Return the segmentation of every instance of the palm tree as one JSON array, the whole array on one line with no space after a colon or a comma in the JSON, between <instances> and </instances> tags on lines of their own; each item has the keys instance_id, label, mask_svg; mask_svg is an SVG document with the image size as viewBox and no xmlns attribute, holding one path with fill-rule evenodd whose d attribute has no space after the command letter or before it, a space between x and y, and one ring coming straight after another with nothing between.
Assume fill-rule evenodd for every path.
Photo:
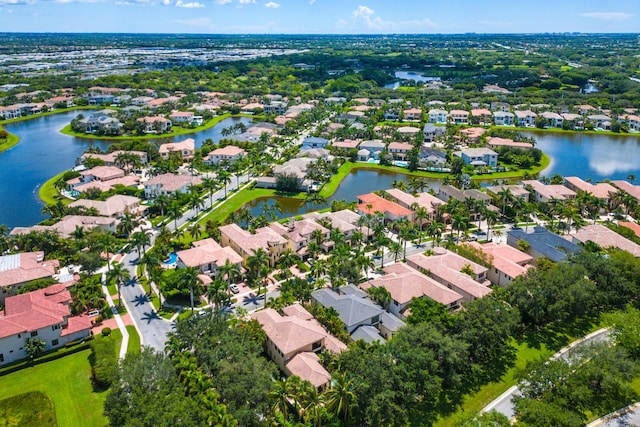
<instances>
[{"instance_id":1,"label":"palm tree","mask_svg":"<svg viewBox=\"0 0 640 427\"><path fill-rule=\"evenodd\" d=\"M331 388L326 393L327 409L346 422L352 411L352 408L356 402L356 397L352 387L352 381L345 376L347 375L339 372L334 374Z\"/></svg>"},{"instance_id":2,"label":"palm tree","mask_svg":"<svg viewBox=\"0 0 640 427\"><path fill-rule=\"evenodd\" d=\"M107 273L106 278L108 282L114 282L117 288L118 296L118 306L121 306L121 285L131 279L129 271L120 263L115 263L112 267Z\"/></svg>"},{"instance_id":3,"label":"palm tree","mask_svg":"<svg viewBox=\"0 0 640 427\"><path fill-rule=\"evenodd\" d=\"M136 248L138 252L138 258L141 258L142 254L146 251L146 246L151 244L150 230L143 230L132 233L129 238L129 242L132 246Z\"/></svg>"},{"instance_id":4,"label":"palm tree","mask_svg":"<svg viewBox=\"0 0 640 427\"><path fill-rule=\"evenodd\" d=\"M212 307L212 314L220 309L229 298L228 291L228 284L220 279L215 279L207 288L206 295Z\"/></svg>"},{"instance_id":5,"label":"palm tree","mask_svg":"<svg viewBox=\"0 0 640 427\"><path fill-rule=\"evenodd\" d=\"M498 195L501 201L502 207L502 214L504 217L506 207L513 198L513 196L511 192L509 187L505 186L498 192Z\"/></svg>"},{"instance_id":6,"label":"palm tree","mask_svg":"<svg viewBox=\"0 0 640 427\"><path fill-rule=\"evenodd\" d=\"M177 223L177 219L181 218L182 214L182 208L178 201L174 199L168 207L168 214L170 218L174 221L174 231L177 231L178 229Z\"/></svg>"},{"instance_id":7,"label":"palm tree","mask_svg":"<svg viewBox=\"0 0 640 427\"><path fill-rule=\"evenodd\" d=\"M189 288L190 294L190 299L191 311L193 314L194 308L194 289L197 285L202 283L198 277L199 272L196 268L190 267L185 268L178 269L178 278L179 288L184 289Z\"/></svg>"},{"instance_id":8,"label":"palm tree","mask_svg":"<svg viewBox=\"0 0 640 427\"><path fill-rule=\"evenodd\" d=\"M402 253L403 247L402 249L402 245L398 242L394 240L391 240L389 244L389 250L394 256L394 262L397 262L398 257L400 253Z\"/></svg>"},{"instance_id":9,"label":"palm tree","mask_svg":"<svg viewBox=\"0 0 640 427\"><path fill-rule=\"evenodd\" d=\"M430 223L427 228L427 235L437 242L441 237L445 229L445 224L442 223L437 221L433 221L435 222Z\"/></svg>"},{"instance_id":10,"label":"palm tree","mask_svg":"<svg viewBox=\"0 0 640 427\"><path fill-rule=\"evenodd\" d=\"M194 187L191 187L189 191L189 196L188 205L189 209L196 209L196 216L199 215L199 210L204 206L204 202L201 198L200 195Z\"/></svg>"},{"instance_id":11,"label":"palm tree","mask_svg":"<svg viewBox=\"0 0 640 427\"><path fill-rule=\"evenodd\" d=\"M225 261L225 263L217 268L216 276L220 278L226 277L227 289L229 293L230 289L231 282L236 280L240 275L240 269L239 265L233 263L227 258Z\"/></svg>"},{"instance_id":12,"label":"palm tree","mask_svg":"<svg viewBox=\"0 0 640 427\"><path fill-rule=\"evenodd\" d=\"M367 292L369 295L375 302L383 307L387 307L387 306L392 300L391 295L387 289L381 286L373 286L369 288L368 287Z\"/></svg>"},{"instance_id":13,"label":"palm tree","mask_svg":"<svg viewBox=\"0 0 640 427\"><path fill-rule=\"evenodd\" d=\"M218 183L222 185L224 187L225 199L227 198L227 186L231 181L231 173L223 169L219 169L221 170L217 173L217 179Z\"/></svg>"},{"instance_id":14,"label":"palm tree","mask_svg":"<svg viewBox=\"0 0 640 427\"><path fill-rule=\"evenodd\" d=\"M310 423L315 427L321 427L323 415L322 409L325 404L324 394L318 392L315 386L314 386L306 380L303 384L302 397L302 417L305 423Z\"/></svg>"},{"instance_id":15,"label":"palm tree","mask_svg":"<svg viewBox=\"0 0 640 427\"><path fill-rule=\"evenodd\" d=\"M282 254L277 261L281 269L283 269L285 274L285 280L288 280L291 274L290 267L297 264L300 260L299 256L295 253L289 248Z\"/></svg>"},{"instance_id":16,"label":"palm tree","mask_svg":"<svg viewBox=\"0 0 640 427\"><path fill-rule=\"evenodd\" d=\"M373 269L375 266L373 259L369 256L363 253L358 255L355 258L356 264L362 268L363 272L365 278L368 277L368 273L369 269Z\"/></svg>"},{"instance_id":17,"label":"palm tree","mask_svg":"<svg viewBox=\"0 0 640 427\"><path fill-rule=\"evenodd\" d=\"M140 223L137 217L126 211L120 218L119 216L119 221L118 227L120 231L128 236Z\"/></svg>"},{"instance_id":18,"label":"palm tree","mask_svg":"<svg viewBox=\"0 0 640 427\"><path fill-rule=\"evenodd\" d=\"M202 185L203 187L207 192L209 196L209 205L211 206L213 205L212 200L213 191L215 190L216 186L216 180L212 178L208 177L204 177L202 181Z\"/></svg>"},{"instance_id":19,"label":"palm tree","mask_svg":"<svg viewBox=\"0 0 640 427\"><path fill-rule=\"evenodd\" d=\"M494 211L488 210L485 214L485 219L487 223L487 240L491 240L490 235L492 228L492 226L496 224L498 218L498 214Z\"/></svg>"},{"instance_id":20,"label":"palm tree","mask_svg":"<svg viewBox=\"0 0 640 427\"><path fill-rule=\"evenodd\" d=\"M453 230L457 230L457 237L460 238L460 235L463 230L467 230L469 227L469 219L468 217L461 214L455 214L452 218L452 228Z\"/></svg>"},{"instance_id":21,"label":"palm tree","mask_svg":"<svg viewBox=\"0 0 640 427\"><path fill-rule=\"evenodd\" d=\"M96 238L96 242L98 247L100 251L106 253L107 261L107 266L109 272L111 268L110 259L110 254L114 252L117 244L117 240L113 233L109 232L103 232Z\"/></svg>"},{"instance_id":22,"label":"palm tree","mask_svg":"<svg viewBox=\"0 0 640 427\"><path fill-rule=\"evenodd\" d=\"M197 241L202 235L202 229L198 223L195 223L190 226L188 230L190 235L194 238L193 239Z\"/></svg>"},{"instance_id":23,"label":"palm tree","mask_svg":"<svg viewBox=\"0 0 640 427\"><path fill-rule=\"evenodd\" d=\"M161 215L163 221L164 219L165 209L168 207L171 201L169 197L167 195L163 194L159 194L159 195L155 197L154 203L161 211Z\"/></svg>"}]
</instances>

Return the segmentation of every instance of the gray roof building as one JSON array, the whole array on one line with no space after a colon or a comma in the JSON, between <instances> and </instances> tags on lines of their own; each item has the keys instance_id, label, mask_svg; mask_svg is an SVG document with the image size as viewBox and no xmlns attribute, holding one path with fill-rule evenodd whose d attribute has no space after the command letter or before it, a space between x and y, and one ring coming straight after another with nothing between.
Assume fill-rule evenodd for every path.
<instances>
[{"instance_id":1,"label":"gray roof building","mask_svg":"<svg viewBox=\"0 0 640 427\"><path fill-rule=\"evenodd\" d=\"M511 230L507 231L507 242L510 246L518 248L518 241L523 240L529 244L529 248L527 252L536 259L545 257L554 262L564 262L569 255L579 252L582 249L577 245L549 231L543 227L537 226L527 233L523 230L519 229Z\"/></svg>"}]
</instances>

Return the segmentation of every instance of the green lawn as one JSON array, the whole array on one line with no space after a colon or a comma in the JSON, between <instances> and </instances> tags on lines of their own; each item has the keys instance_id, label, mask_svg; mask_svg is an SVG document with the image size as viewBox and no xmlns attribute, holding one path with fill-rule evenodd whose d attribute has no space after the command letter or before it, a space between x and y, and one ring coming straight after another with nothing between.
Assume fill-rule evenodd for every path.
<instances>
[{"instance_id":1,"label":"green lawn","mask_svg":"<svg viewBox=\"0 0 640 427\"><path fill-rule=\"evenodd\" d=\"M14 146L19 142L19 138L18 136L14 134L8 133L8 137L1 142L0 143L0 152L2 152ZM2 129L1 126L0 129Z\"/></svg>"},{"instance_id":2,"label":"green lawn","mask_svg":"<svg viewBox=\"0 0 640 427\"><path fill-rule=\"evenodd\" d=\"M49 204L56 204L58 200L62 200L63 204L67 205L73 201L67 198L60 195L58 191L55 187L55 182L65 173L63 172L54 176L41 185L39 189L38 194L40 198L44 203Z\"/></svg>"},{"instance_id":3,"label":"green lawn","mask_svg":"<svg viewBox=\"0 0 640 427\"><path fill-rule=\"evenodd\" d=\"M504 374L500 381L484 385L477 391L465 397L461 406L455 412L438 420L433 426L437 427L455 426L456 422L466 417L470 414L477 414L484 407L518 382L515 375L526 367L527 362L542 358L546 359L562 348L579 338L603 327L603 322L599 319L584 318L564 325L555 325L540 331L529 333L517 340L513 340L513 345L516 350L516 364Z\"/></svg>"},{"instance_id":4,"label":"green lawn","mask_svg":"<svg viewBox=\"0 0 640 427\"><path fill-rule=\"evenodd\" d=\"M0 399L5 399L33 391L39 391L45 393L53 402L58 427L94 426L107 426L107 419L102 415L104 402L106 396L105 392L97 393L93 391L90 378L91 372L89 361L90 350L85 350L80 352L52 361L26 368L6 375L2 377L2 387L0 387Z\"/></svg>"},{"instance_id":5,"label":"green lawn","mask_svg":"<svg viewBox=\"0 0 640 427\"><path fill-rule=\"evenodd\" d=\"M276 196L276 190L268 189L250 188L252 189L245 189L238 192L229 194L226 201L220 206L209 213L197 222L203 225L209 220L222 222L233 212L234 212L250 201L261 198L273 197Z\"/></svg>"},{"instance_id":6,"label":"green lawn","mask_svg":"<svg viewBox=\"0 0 640 427\"><path fill-rule=\"evenodd\" d=\"M14 396L6 399L0 400L0 427L24 426L43 427L56 427L57 425L53 401L45 394L41 392L34 391Z\"/></svg>"}]
</instances>

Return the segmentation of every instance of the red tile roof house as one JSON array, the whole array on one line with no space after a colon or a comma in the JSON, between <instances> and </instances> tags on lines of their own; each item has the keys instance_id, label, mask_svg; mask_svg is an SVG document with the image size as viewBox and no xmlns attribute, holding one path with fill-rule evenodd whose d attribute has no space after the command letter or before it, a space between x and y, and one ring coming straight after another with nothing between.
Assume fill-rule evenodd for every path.
<instances>
[{"instance_id":1,"label":"red tile roof house","mask_svg":"<svg viewBox=\"0 0 640 427\"><path fill-rule=\"evenodd\" d=\"M146 199L152 199L161 194L166 195L170 195L176 193L184 193L188 191L189 187L203 183L201 178L188 175L178 175L170 173L165 173L167 174L158 175L143 183L144 190Z\"/></svg>"},{"instance_id":2,"label":"red tile roof house","mask_svg":"<svg viewBox=\"0 0 640 427\"><path fill-rule=\"evenodd\" d=\"M46 278L50 278L59 271L60 264L58 260L44 260L44 251L31 252L0 256L0 304L4 301L6 297L13 295L23 285L33 280Z\"/></svg>"},{"instance_id":3,"label":"red tile roof house","mask_svg":"<svg viewBox=\"0 0 640 427\"><path fill-rule=\"evenodd\" d=\"M96 188L103 192L109 191L115 188L116 186L121 185L125 187L135 187L137 188L140 182L140 178L135 175L127 175L123 177L102 181L98 181L98 180L85 183L75 184L73 180L67 181L73 191L79 193L83 193L92 188Z\"/></svg>"},{"instance_id":4,"label":"red tile roof house","mask_svg":"<svg viewBox=\"0 0 640 427\"><path fill-rule=\"evenodd\" d=\"M214 240L210 238L202 240L196 241L192 243L192 248L183 250L177 252L177 268L191 267L200 269L202 273L210 275L215 275L219 266L225 265L228 260L232 264L241 265L244 259L239 255L230 247L223 247Z\"/></svg>"},{"instance_id":5,"label":"red tile roof house","mask_svg":"<svg viewBox=\"0 0 640 427\"><path fill-rule=\"evenodd\" d=\"M339 230L344 234L347 241L349 241L353 235L354 232L358 231L362 233L366 240L370 240L373 234L372 230L365 226L357 226L358 221L361 216L357 213L347 209L334 212L328 212L324 213L314 212L302 215L306 219L311 219L317 222L324 219L330 222L330 226Z\"/></svg>"},{"instance_id":6,"label":"red tile roof house","mask_svg":"<svg viewBox=\"0 0 640 427\"><path fill-rule=\"evenodd\" d=\"M611 196L619 190L608 183L602 183L592 184L585 181L578 177L572 176L574 177L565 177L565 183L566 187L576 192L580 190L584 191L604 201L608 204L610 203Z\"/></svg>"},{"instance_id":7,"label":"red tile roof house","mask_svg":"<svg viewBox=\"0 0 640 427\"><path fill-rule=\"evenodd\" d=\"M146 152L138 151L129 151L117 150L110 153L103 154L87 153L83 153L76 161L76 165L82 164L85 160L90 158L94 159L98 159L104 161L106 166L117 166L116 158L120 154L133 154L139 157L142 164L148 163L148 157Z\"/></svg>"},{"instance_id":8,"label":"red tile roof house","mask_svg":"<svg viewBox=\"0 0 640 427\"><path fill-rule=\"evenodd\" d=\"M407 265L402 263L396 263L388 266L384 268L385 275L361 284L360 288L364 290L373 287L383 287L390 293L391 300L386 308L388 311L401 319L405 319L405 310L414 298L419 298L426 297L446 306L451 309L456 309L463 300L463 296L453 290Z\"/></svg>"},{"instance_id":9,"label":"red tile roof house","mask_svg":"<svg viewBox=\"0 0 640 427\"><path fill-rule=\"evenodd\" d=\"M640 237L640 224L639 224L632 222L626 222L620 221L619 220L618 225L628 228L634 232L637 237Z\"/></svg>"},{"instance_id":10,"label":"red tile roof house","mask_svg":"<svg viewBox=\"0 0 640 427\"><path fill-rule=\"evenodd\" d=\"M41 231L52 230L56 232L63 238L68 238L72 236L74 231L79 227L86 231L90 231L97 228L104 231L115 232L117 220L113 218L98 216L67 215L51 226L37 225L30 227L16 227L11 230L11 235L24 235L34 231Z\"/></svg>"},{"instance_id":11,"label":"red tile roof house","mask_svg":"<svg viewBox=\"0 0 640 427\"><path fill-rule=\"evenodd\" d=\"M465 140L472 144L473 144L477 143L480 139L480 138L486 131L486 129L482 128L465 128L467 129L462 129L459 131L465 138Z\"/></svg>"},{"instance_id":12,"label":"red tile roof house","mask_svg":"<svg viewBox=\"0 0 640 427\"><path fill-rule=\"evenodd\" d=\"M516 110L514 112L516 119L516 125L520 127L535 127L535 122L537 115L536 113L529 110Z\"/></svg>"},{"instance_id":13,"label":"red tile roof house","mask_svg":"<svg viewBox=\"0 0 640 427\"><path fill-rule=\"evenodd\" d=\"M435 247L433 255L429 256L418 254L407 257L407 264L432 278L463 296L463 301L469 301L483 297L491 293L490 282L486 281L487 268L473 262L443 248ZM461 270L467 265L472 269L473 277L461 272Z\"/></svg>"},{"instance_id":14,"label":"red tile roof house","mask_svg":"<svg viewBox=\"0 0 640 427\"><path fill-rule=\"evenodd\" d=\"M96 208L101 216L116 218L128 213L135 215L141 215L147 207L141 207L139 198L133 196L119 195L114 195L103 201L83 199L76 200L69 205L69 207L76 207L81 206L89 209L92 208Z\"/></svg>"},{"instance_id":15,"label":"red tile roof house","mask_svg":"<svg viewBox=\"0 0 640 427\"><path fill-rule=\"evenodd\" d=\"M547 202L553 199L561 200L572 199L576 197L576 193L563 185L546 185L536 180L524 180L522 183L525 189L530 192L530 199L536 202Z\"/></svg>"},{"instance_id":16,"label":"red tile roof house","mask_svg":"<svg viewBox=\"0 0 640 427\"><path fill-rule=\"evenodd\" d=\"M414 219L414 212L409 209L389 200L387 200L373 193L357 196L358 203L357 210L359 214L364 215L369 214L374 214L381 211L385 216L385 220L389 222L402 218L406 218L412 222Z\"/></svg>"},{"instance_id":17,"label":"red tile roof house","mask_svg":"<svg viewBox=\"0 0 640 427\"><path fill-rule=\"evenodd\" d=\"M534 144L523 142L516 142L511 139L495 137L491 137L487 139L487 144L491 147L511 147L525 149L532 149Z\"/></svg>"},{"instance_id":18,"label":"red tile roof house","mask_svg":"<svg viewBox=\"0 0 640 427\"><path fill-rule=\"evenodd\" d=\"M406 160L408 154L413 148L412 144L397 142L391 142L388 146L388 152L392 155L395 160Z\"/></svg>"},{"instance_id":19,"label":"red tile roof house","mask_svg":"<svg viewBox=\"0 0 640 427\"><path fill-rule=\"evenodd\" d=\"M456 124L468 124L468 120L469 112L465 110L451 110L449 113L449 122Z\"/></svg>"},{"instance_id":20,"label":"red tile roof house","mask_svg":"<svg viewBox=\"0 0 640 427\"><path fill-rule=\"evenodd\" d=\"M193 121L194 121L195 113L191 112L175 111L169 115L169 119L174 123L189 123Z\"/></svg>"},{"instance_id":21,"label":"red tile roof house","mask_svg":"<svg viewBox=\"0 0 640 427\"><path fill-rule=\"evenodd\" d=\"M421 119L422 114L422 110L419 108L413 108L405 110L404 111L404 121L420 121Z\"/></svg>"},{"instance_id":22,"label":"red tile roof house","mask_svg":"<svg viewBox=\"0 0 640 427\"><path fill-rule=\"evenodd\" d=\"M125 176L124 170L114 166L98 166L88 170L82 171L80 173L82 183L86 183L94 181L107 181L118 178L121 178Z\"/></svg>"},{"instance_id":23,"label":"red tile roof house","mask_svg":"<svg viewBox=\"0 0 640 427\"><path fill-rule=\"evenodd\" d=\"M632 184L627 181L621 180L615 180L610 183L620 190L624 190L625 191L640 202L640 187Z\"/></svg>"},{"instance_id":24,"label":"red tile roof house","mask_svg":"<svg viewBox=\"0 0 640 427\"><path fill-rule=\"evenodd\" d=\"M24 349L26 340L33 337L45 341L45 351L63 346L67 343L91 336L91 320L85 315L71 317L69 305L72 301L70 294L64 284L55 284L44 289L6 298L4 312L0 313L0 364L4 364L25 358L29 355Z\"/></svg>"},{"instance_id":25,"label":"red tile roof house","mask_svg":"<svg viewBox=\"0 0 640 427\"><path fill-rule=\"evenodd\" d=\"M434 216L439 206L444 204L444 202L431 194L425 192L416 194L415 196L398 189L393 188L385 191L396 201L396 203L405 208L413 210L412 206L416 205L419 207L425 208L429 215L429 218L424 219L423 225L429 222Z\"/></svg>"},{"instance_id":26,"label":"red tile roof house","mask_svg":"<svg viewBox=\"0 0 640 427\"><path fill-rule=\"evenodd\" d=\"M474 124L487 125L491 125L493 116L491 111L485 108L481 108L477 109L471 109L471 122Z\"/></svg>"},{"instance_id":27,"label":"red tile roof house","mask_svg":"<svg viewBox=\"0 0 640 427\"><path fill-rule=\"evenodd\" d=\"M311 382L317 389L322 389L328 386L331 376L319 362L317 354L325 349L335 353L339 353L347 349L346 345L328 333L312 315L299 304L295 304L282 309L286 316L282 316L271 307L254 313L250 316L260 323L267 337L265 345L267 354L287 376L296 375L302 379Z\"/></svg>"},{"instance_id":28,"label":"red tile roof house","mask_svg":"<svg viewBox=\"0 0 640 427\"><path fill-rule=\"evenodd\" d=\"M148 134L153 133L167 133L171 131L172 127L172 123L171 121L160 116L152 116L148 117L138 118L137 121L145 124L144 132Z\"/></svg>"},{"instance_id":29,"label":"red tile roof house","mask_svg":"<svg viewBox=\"0 0 640 427\"><path fill-rule=\"evenodd\" d=\"M231 145L229 145L224 147L216 149L210 152L203 160L204 163L212 165L217 164L222 162L226 162L232 164L236 161L246 156L246 152L244 149Z\"/></svg>"},{"instance_id":30,"label":"red tile roof house","mask_svg":"<svg viewBox=\"0 0 640 427\"><path fill-rule=\"evenodd\" d=\"M287 240L269 227L264 227L256 229L254 234L241 228L236 224L230 224L219 227L220 235L220 242L222 246L229 246L233 249L246 261L248 257L253 255L260 247L266 252L269 257L271 266L274 266L277 261L284 252L290 247Z\"/></svg>"},{"instance_id":31,"label":"red tile roof house","mask_svg":"<svg viewBox=\"0 0 640 427\"><path fill-rule=\"evenodd\" d=\"M635 257L640 257L640 245L637 244L627 239L619 234L600 224L592 224L579 229L573 234L563 236L573 243L586 243L590 240L602 248L607 248L614 247L630 253Z\"/></svg>"},{"instance_id":32,"label":"red tile roof house","mask_svg":"<svg viewBox=\"0 0 640 427\"><path fill-rule=\"evenodd\" d=\"M362 141L358 140L346 140L342 141L335 141L331 143L331 146L338 148L349 149L356 149L360 143Z\"/></svg>"},{"instance_id":33,"label":"red tile roof house","mask_svg":"<svg viewBox=\"0 0 640 427\"><path fill-rule=\"evenodd\" d=\"M510 285L515 278L525 273L531 266L533 259L531 256L517 249L505 244L498 244L491 242L484 244L480 244L476 242L471 242L467 244L480 250L492 259L492 267L489 268L487 276L489 281L495 285L503 287Z\"/></svg>"},{"instance_id":34,"label":"red tile roof house","mask_svg":"<svg viewBox=\"0 0 640 427\"><path fill-rule=\"evenodd\" d=\"M188 138L182 141L164 144L160 144L159 151L160 156L164 159L168 159L171 153L178 153L183 160L190 160L194 158L195 142L193 138Z\"/></svg>"},{"instance_id":35,"label":"red tile roof house","mask_svg":"<svg viewBox=\"0 0 640 427\"><path fill-rule=\"evenodd\" d=\"M330 230L310 219L303 219L299 221L293 221L284 225L277 222L272 223L268 226L275 232L289 241L293 251L303 257L306 253L306 249L311 239L312 232L319 229L323 236L323 240L320 247L326 252L332 249L334 245L329 239Z\"/></svg>"}]
</instances>

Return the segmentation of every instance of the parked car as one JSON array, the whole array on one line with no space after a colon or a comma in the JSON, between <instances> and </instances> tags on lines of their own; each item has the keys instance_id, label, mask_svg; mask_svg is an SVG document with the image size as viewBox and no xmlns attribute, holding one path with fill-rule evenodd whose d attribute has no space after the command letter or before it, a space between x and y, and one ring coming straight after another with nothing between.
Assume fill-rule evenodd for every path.
<instances>
[{"instance_id":1,"label":"parked car","mask_svg":"<svg viewBox=\"0 0 640 427\"><path fill-rule=\"evenodd\" d=\"M230 287L231 292L235 294L239 293L239 288L237 284L231 284Z\"/></svg>"}]
</instances>

